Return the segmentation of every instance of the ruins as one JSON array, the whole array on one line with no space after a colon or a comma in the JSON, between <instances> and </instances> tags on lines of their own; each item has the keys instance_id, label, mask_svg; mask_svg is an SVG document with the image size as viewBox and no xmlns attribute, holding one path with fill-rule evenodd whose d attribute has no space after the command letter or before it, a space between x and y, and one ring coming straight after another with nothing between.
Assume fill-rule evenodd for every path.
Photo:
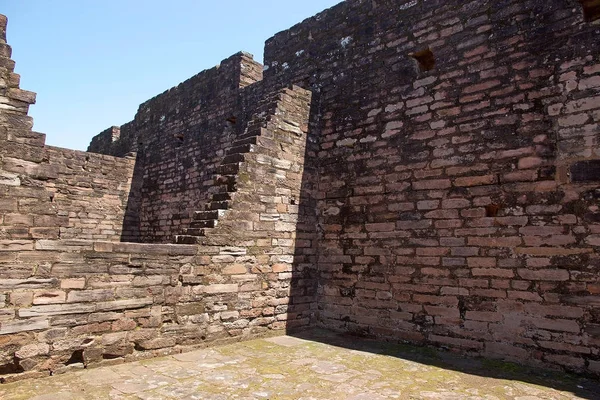
<instances>
[{"instance_id":1,"label":"ruins","mask_svg":"<svg viewBox=\"0 0 600 400\"><path fill-rule=\"evenodd\" d=\"M600 7L597 0L347 0L268 39L265 46L264 66L240 52L142 104L131 122L96 135L85 153L45 145L45 135L33 131L28 109L36 94L21 89L6 37L7 18L0 15L0 379L8 381L63 372L76 365L102 365L179 352L198 347L316 327L390 340L447 348L468 354L600 376Z\"/></svg>"}]
</instances>

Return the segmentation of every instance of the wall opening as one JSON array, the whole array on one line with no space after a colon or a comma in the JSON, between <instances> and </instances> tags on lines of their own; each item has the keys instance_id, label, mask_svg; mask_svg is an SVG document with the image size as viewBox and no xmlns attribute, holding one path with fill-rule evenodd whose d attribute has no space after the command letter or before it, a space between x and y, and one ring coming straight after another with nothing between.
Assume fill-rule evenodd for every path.
<instances>
[{"instance_id":1,"label":"wall opening","mask_svg":"<svg viewBox=\"0 0 600 400\"><path fill-rule=\"evenodd\" d=\"M418 52L408 54L417 61L418 66L420 72L431 71L435 66L435 58L433 52L428 48Z\"/></svg>"},{"instance_id":2,"label":"wall opening","mask_svg":"<svg viewBox=\"0 0 600 400\"><path fill-rule=\"evenodd\" d=\"M72 353L72 354L70 358L65 363L65 365L80 364L84 364L83 350L77 350Z\"/></svg>"},{"instance_id":3,"label":"wall opening","mask_svg":"<svg viewBox=\"0 0 600 400\"><path fill-rule=\"evenodd\" d=\"M580 4L582 5L584 17L585 21L591 22L600 19L600 0L579 0Z\"/></svg>"},{"instance_id":4,"label":"wall opening","mask_svg":"<svg viewBox=\"0 0 600 400\"><path fill-rule=\"evenodd\" d=\"M572 182L585 183L591 183L600 182L600 160L589 160L585 161L577 162L571 165L570 172Z\"/></svg>"}]
</instances>

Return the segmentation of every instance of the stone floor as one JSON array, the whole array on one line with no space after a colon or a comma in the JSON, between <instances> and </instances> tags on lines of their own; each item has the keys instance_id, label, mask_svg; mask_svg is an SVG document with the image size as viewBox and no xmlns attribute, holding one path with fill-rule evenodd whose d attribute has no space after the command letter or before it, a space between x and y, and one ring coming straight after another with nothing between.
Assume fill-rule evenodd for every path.
<instances>
[{"instance_id":1,"label":"stone floor","mask_svg":"<svg viewBox=\"0 0 600 400\"><path fill-rule=\"evenodd\" d=\"M0 386L0 399L70 400L75 399L225 399L339 399L368 400L391 399L516 399L523 400L546 399L600 399L600 382L564 374L534 371L512 364L461 358L452 354L424 349L345 337L323 331L316 331L301 337L286 336L256 340L166 357L109 367L76 371L62 375L35 380L27 380Z\"/></svg>"}]
</instances>

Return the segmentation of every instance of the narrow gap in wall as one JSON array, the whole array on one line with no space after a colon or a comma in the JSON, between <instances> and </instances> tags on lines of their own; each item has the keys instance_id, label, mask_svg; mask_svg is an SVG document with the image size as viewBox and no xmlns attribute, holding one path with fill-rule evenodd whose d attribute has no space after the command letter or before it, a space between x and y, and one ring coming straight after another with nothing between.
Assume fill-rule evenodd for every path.
<instances>
[{"instance_id":1,"label":"narrow gap in wall","mask_svg":"<svg viewBox=\"0 0 600 400\"><path fill-rule=\"evenodd\" d=\"M83 352L83 350L77 350L72 353L70 359L65 362L65 365L69 365L81 363L82 364L84 363Z\"/></svg>"},{"instance_id":2,"label":"narrow gap in wall","mask_svg":"<svg viewBox=\"0 0 600 400\"><path fill-rule=\"evenodd\" d=\"M500 205L496 204L490 204L486 206L485 207L486 213L486 217L497 217L500 209Z\"/></svg>"},{"instance_id":3,"label":"narrow gap in wall","mask_svg":"<svg viewBox=\"0 0 600 400\"><path fill-rule=\"evenodd\" d=\"M590 22L596 21L596 20L600 19L600 0L579 0L580 4L582 5L584 17L585 21Z\"/></svg>"},{"instance_id":4,"label":"narrow gap in wall","mask_svg":"<svg viewBox=\"0 0 600 400\"><path fill-rule=\"evenodd\" d=\"M238 119L234 116L229 116L231 117L227 118L227 122L231 123L232 124L236 124L237 120Z\"/></svg>"},{"instance_id":5,"label":"narrow gap in wall","mask_svg":"<svg viewBox=\"0 0 600 400\"><path fill-rule=\"evenodd\" d=\"M420 72L431 71L435 66L435 57L432 51L428 48L414 53L408 54L417 61Z\"/></svg>"}]
</instances>

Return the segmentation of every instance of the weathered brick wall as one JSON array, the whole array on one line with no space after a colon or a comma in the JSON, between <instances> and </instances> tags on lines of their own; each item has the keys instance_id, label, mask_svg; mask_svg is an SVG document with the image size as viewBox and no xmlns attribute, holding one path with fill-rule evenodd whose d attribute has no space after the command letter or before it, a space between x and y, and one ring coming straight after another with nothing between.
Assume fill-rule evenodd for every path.
<instances>
[{"instance_id":1,"label":"weathered brick wall","mask_svg":"<svg viewBox=\"0 0 600 400\"><path fill-rule=\"evenodd\" d=\"M600 51L598 23L585 22L578 1L559 0L542 2L530 1L347 1L268 40L265 52L265 84L275 85L292 82L312 88L319 108L313 111L310 137L318 141L319 155L305 162L319 166L319 229L323 230L318 251L320 325L336 329L463 349L472 353L600 373L600 279L598 194ZM435 59L434 69L423 70L411 55L430 49Z\"/></svg>"},{"instance_id":2,"label":"weathered brick wall","mask_svg":"<svg viewBox=\"0 0 600 400\"><path fill-rule=\"evenodd\" d=\"M75 363L91 364L143 357L177 351L188 345L229 337L229 332L241 328L244 309L252 309L251 294L254 287L238 280L227 264L212 262L227 258L249 264L253 256L246 256L245 249L175 245L145 245L141 244L62 240L58 241L41 240L37 241L13 241L2 245L2 262L12 258L10 274L1 281L2 319L0 327L3 343L0 352L0 369L6 380L41 375L50 371L57 373ZM246 321L244 333L261 329ZM43 267L32 271L31 261L43 263Z\"/></svg>"},{"instance_id":3,"label":"weathered brick wall","mask_svg":"<svg viewBox=\"0 0 600 400\"><path fill-rule=\"evenodd\" d=\"M124 214L132 175L134 159L121 159L46 146L35 147L39 155L35 160L28 159L27 155L32 153L30 146L21 143L15 150L3 156L0 165L0 172L5 179L0 184L0 199L3 215L0 219L0 239L28 239L45 238L50 239L65 238L120 240Z\"/></svg>"},{"instance_id":4,"label":"weathered brick wall","mask_svg":"<svg viewBox=\"0 0 600 400\"><path fill-rule=\"evenodd\" d=\"M314 198L314 188L306 183L305 158L309 112L311 100L310 92L298 87L290 87L267 96L251 123L252 128L248 129L249 148L234 147L227 157L240 160L236 175L232 176L236 189L231 193L225 209L218 210L215 206L219 201L209 203L210 212L218 212L213 228L205 228L200 236L194 239L203 245L226 245L232 241L244 243L250 253L256 255L258 265L252 266L251 273L260 275L268 283L255 301L275 308L275 327L290 330L308 326L315 312L316 278L316 237L314 230L316 219L315 208L307 209L309 202L304 200Z\"/></svg>"},{"instance_id":5,"label":"weathered brick wall","mask_svg":"<svg viewBox=\"0 0 600 400\"><path fill-rule=\"evenodd\" d=\"M253 61L249 54L239 53L221 62L217 67L204 71L141 105L133 121L121 127L118 134L110 128L94 138L88 150L94 152L123 156L130 152L137 152L138 173L134 178L139 188L139 201L129 206L128 214L135 215L128 223L129 234L124 236L124 240L132 241L169 243L189 225L192 212L202 209L212 193L216 167L222 162L226 150L243 134L248 115L260 97L252 97L252 102L246 97L243 88L262 78L262 65ZM131 229L136 223L138 228Z\"/></svg>"},{"instance_id":6,"label":"weathered brick wall","mask_svg":"<svg viewBox=\"0 0 600 400\"><path fill-rule=\"evenodd\" d=\"M122 156L138 152L129 192L101 179L112 167L133 162L78 152L72 164L83 168L91 159L100 193L114 205L115 189L127 202L122 240L192 243L200 246L162 246L37 240L30 233L23 241L11 236L0 244L0 266L9 278L1 290L4 372L57 370L74 361L96 362L170 352L206 340L240 337L311 324L357 333L453 348L475 354L600 374L600 236L599 197L600 48L598 22L584 21L580 3L574 0L528 1L376 1L349 0L267 40L263 81L259 64L240 53L140 106L136 119L117 130L110 128L95 139L89 150ZM2 169L19 153L21 175L3 171L4 193L15 193L14 182L36 182L13 198L0 199L0 207L20 206L18 198L43 198L52 192L61 193L63 207L80 207L75 218L88 218L93 209L77 201L92 176L36 167L71 157L43 145L43 135L33 133L26 112L33 95L18 90L18 79L9 74L5 79L13 90L2 88L3 103L15 108L0 114ZM152 303L139 304L139 315L127 305L152 296ZM61 328L57 344L47 336ZM60 286L72 278L82 287Z\"/></svg>"},{"instance_id":7,"label":"weathered brick wall","mask_svg":"<svg viewBox=\"0 0 600 400\"><path fill-rule=\"evenodd\" d=\"M45 135L32 132L33 121L27 114L29 105L35 101L35 94L19 89L19 76L14 73L14 62L10 59L11 50L5 39L6 18L2 16L0 23L3 32L0 38L0 239L46 239L67 238L116 240L120 238L133 169L133 160L105 156L45 146Z\"/></svg>"},{"instance_id":8,"label":"weathered brick wall","mask_svg":"<svg viewBox=\"0 0 600 400\"><path fill-rule=\"evenodd\" d=\"M270 97L262 119L256 120L257 139L238 161L239 173L236 178L236 189L228 201L229 207L218 212L216 224L195 238L200 245L175 245L141 244L78 240L0 240L0 268L3 274L0 284L0 379L11 380L62 372L70 368L111 363L177 352L199 345L251 337L308 325L313 312L316 283L314 260L308 265L296 265L306 258L295 259L296 249L309 249L315 245L313 241L296 242L300 211L296 202L302 195L302 179L310 96L309 92L297 87L283 90Z\"/></svg>"}]
</instances>

